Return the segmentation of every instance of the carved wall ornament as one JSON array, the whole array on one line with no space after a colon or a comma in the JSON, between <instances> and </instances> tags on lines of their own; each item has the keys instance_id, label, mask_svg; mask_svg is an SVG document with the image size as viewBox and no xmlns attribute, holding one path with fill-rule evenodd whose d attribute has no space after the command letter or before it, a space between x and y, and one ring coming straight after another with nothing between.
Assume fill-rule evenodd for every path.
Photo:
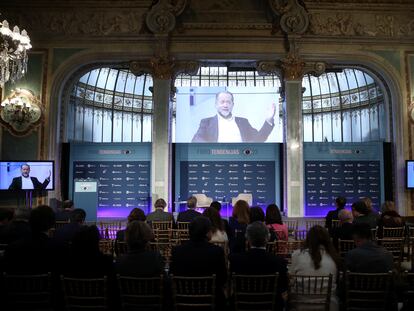
<instances>
[{"instance_id":1,"label":"carved wall ornament","mask_svg":"<svg viewBox=\"0 0 414 311\"><path fill-rule=\"evenodd\" d=\"M309 23L309 19L308 14L303 6L299 5L298 0L289 0L288 3L284 9L285 13L281 17L280 21L280 25L283 31L288 34L303 34L308 29Z\"/></svg>"},{"instance_id":2,"label":"carved wall ornament","mask_svg":"<svg viewBox=\"0 0 414 311\"><path fill-rule=\"evenodd\" d=\"M157 34L167 34L173 31L176 25L176 17L181 14L184 10L187 4L188 0L159 0L159 2L151 8L146 17L146 24L148 28L152 33Z\"/></svg>"},{"instance_id":3,"label":"carved wall ornament","mask_svg":"<svg viewBox=\"0 0 414 311\"><path fill-rule=\"evenodd\" d=\"M282 76L280 62L272 61L261 61L256 64L256 69L259 75L277 75L280 79Z\"/></svg>"}]
</instances>

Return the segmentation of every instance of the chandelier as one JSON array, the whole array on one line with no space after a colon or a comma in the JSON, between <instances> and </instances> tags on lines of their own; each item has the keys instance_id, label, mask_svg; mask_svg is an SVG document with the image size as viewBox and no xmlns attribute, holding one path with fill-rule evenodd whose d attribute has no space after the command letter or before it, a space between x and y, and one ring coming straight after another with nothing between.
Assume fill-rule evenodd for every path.
<instances>
[{"instance_id":1,"label":"chandelier","mask_svg":"<svg viewBox=\"0 0 414 311\"><path fill-rule=\"evenodd\" d=\"M13 83L24 76L27 71L27 59L28 61L27 51L32 47L30 43L30 39L25 29L20 32L18 25L14 27L12 32L9 26L8 22L5 20L0 23L0 88L4 89L5 83L9 81Z\"/></svg>"},{"instance_id":2,"label":"chandelier","mask_svg":"<svg viewBox=\"0 0 414 311\"><path fill-rule=\"evenodd\" d=\"M35 128L41 123L42 111L42 105L40 101L31 91L24 89L16 89L0 104L0 120L14 135L25 135Z\"/></svg>"}]
</instances>

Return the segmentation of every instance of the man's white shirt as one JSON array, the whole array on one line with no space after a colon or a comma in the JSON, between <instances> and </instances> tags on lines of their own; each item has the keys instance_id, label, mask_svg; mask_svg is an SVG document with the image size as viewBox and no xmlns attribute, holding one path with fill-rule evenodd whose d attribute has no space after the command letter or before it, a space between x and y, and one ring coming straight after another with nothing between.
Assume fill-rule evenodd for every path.
<instances>
[{"instance_id":1,"label":"man's white shirt","mask_svg":"<svg viewBox=\"0 0 414 311\"><path fill-rule=\"evenodd\" d=\"M235 120L234 116L228 119L223 118L220 114L217 114L218 118L218 142L242 142L242 140L239 128L236 123Z\"/></svg>"},{"instance_id":2,"label":"man's white shirt","mask_svg":"<svg viewBox=\"0 0 414 311\"><path fill-rule=\"evenodd\" d=\"M26 177L28 178L22 176L22 188L20 189L34 189L34 186L32 181L30 177Z\"/></svg>"}]
</instances>

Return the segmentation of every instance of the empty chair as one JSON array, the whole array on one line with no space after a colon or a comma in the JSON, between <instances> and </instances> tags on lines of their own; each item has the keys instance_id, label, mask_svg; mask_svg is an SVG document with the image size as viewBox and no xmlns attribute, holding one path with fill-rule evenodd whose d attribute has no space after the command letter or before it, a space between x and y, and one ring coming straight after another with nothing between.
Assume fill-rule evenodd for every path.
<instances>
[{"instance_id":1,"label":"empty chair","mask_svg":"<svg viewBox=\"0 0 414 311\"><path fill-rule=\"evenodd\" d=\"M251 193L241 193L237 195L237 197L232 198L232 206L234 206L238 200L243 200L247 202L249 206L252 206L253 204L253 197Z\"/></svg>"},{"instance_id":2,"label":"empty chair","mask_svg":"<svg viewBox=\"0 0 414 311\"><path fill-rule=\"evenodd\" d=\"M205 208L210 207L210 205L213 201L213 199L209 197L207 197L204 193L200 193L198 194L193 194L193 196L197 199L197 203L196 207L199 208Z\"/></svg>"},{"instance_id":3,"label":"empty chair","mask_svg":"<svg viewBox=\"0 0 414 311\"><path fill-rule=\"evenodd\" d=\"M121 303L123 310L162 310L163 302L163 276L161 275L157 277L134 277L120 276L118 273L117 277Z\"/></svg>"},{"instance_id":4,"label":"empty chair","mask_svg":"<svg viewBox=\"0 0 414 311\"><path fill-rule=\"evenodd\" d=\"M392 272L384 273L352 273L348 271L345 274L345 310L389 310L387 302L389 298L390 288L392 280Z\"/></svg>"},{"instance_id":5,"label":"empty chair","mask_svg":"<svg viewBox=\"0 0 414 311\"><path fill-rule=\"evenodd\" d=\"M3 291L5 299L2 303L4 310L52 310L51 273L44 274L28 275L11 275L3 272Z\"/></svg>"},{"instance_id":6,"label":"empty chair","mask_svg":"<svg viewBox=\"0 0 414 311\"><path fill-rule=\"evenodd\" d=\"M187 277L171 275L172 285L172 292L174 311L187 310L215 310L216 304L216 300L215 275L204 277Z\"/></svg>"},{"instance_id":7,"label":"empty chair","mask_svg":"<svg viewBox=\"0 0 414 311\"><path fill-rule=\"evenodd\" d=\"M277 295L277 288L278 274L270 275L241 275L233 274L231 283L232 285L232 290L234 297L235 311L250 310L275 310L276 299Z\"/></svg>"},{"instance_id":8,"label":"empty chair","mask_svg":"<svg viewBox=\"0 0 414 311\"><path fill-rule=\"evenodd\" d=\"M64 299L67 310L108 310L107 277L90 279L84 278L81 279L77 278L72 278L61 276L61 281Z\"/></svg>"},{"instance_id":9,"label":"empty chair","mask_svg":"<svg viewBox=\"0 0 414 311\"><path fill-rule=\"evenodd\" d=\"M330 274L327 276L294 275L290 276L289 298L288 303L290 310L322 310L329 311L330 309L331 300L333 275Z\"/></svg>"}]
</instances>

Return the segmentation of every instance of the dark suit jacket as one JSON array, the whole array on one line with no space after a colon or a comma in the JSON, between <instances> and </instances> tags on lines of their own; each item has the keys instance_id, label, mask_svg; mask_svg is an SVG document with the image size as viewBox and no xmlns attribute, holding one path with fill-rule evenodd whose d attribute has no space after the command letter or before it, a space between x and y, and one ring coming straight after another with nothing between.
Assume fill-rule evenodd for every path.
<instances>
[{"instance_id":1,"label":"dark suit jacket","mask_svg":"<svg viewBox=\"0 0 414 311\"><path fill-rule=\"evenodd\" d=\"M177 218L177 222L191 222L194 218L202 215L202 214L198 212L193 209L189 209L183 212L180 212Z\"/></svg>"},{"instance_id":2,"label":"dark suit jacket","mask_svg":"<svg viewBox=\"0 0 414 311\"><path fill-rule=\"evenodd\" d=\"M339 239L344 240L353 240L353 224L351 223L343 223L341 226L333 229L332 232L333 241L336 248L338 249L338 247Z\"/></svg>"},{"instance_id":3,"label":"dark suit jacket","mask_svg":"<svg viewBox=\"0 0 414 311\"><path fill-rule=\"evenodd\" d=\"M156 210L148 214L146 220L148 221L146 222L157 221L173 221L173 216L171 213L165 212L161 209L156 209Z\"/></svg>"},{"instance_id":4,"label":"dark suit jacket","mask_svg":"<svg viewBox=\"0 0 414 311\"><path fill-rule=\"evenodd\" d=\"M272 131L274 126L269 124L268 122L264 122L262 128L258 131L252 127L247 119L239 117L235 117L235 121L240 131L242 142L264 142L268 137ZM192 140L192 142L217 142L218 138L218 115L208 118L202 119L200 122L199 128Z\"/></svg>"},{"instance_id":5,"label":"dark suit jacket","mask_svg":"<svg viewBox=\"0 0 414 311\"><path fill-rule=\"evenodd\" d=\"M35 177L30 177L30 180L31 178L33 184L34 190L42 190L46 188L50 181L51 180L47 178L43 183L40 183L38 179ZM11 190L22 190L22 176L17 177L13 178L12 182L9 187L8 189Z\"/></svg>"},{"instance_id":6,"label":"dark suit jacket","mask_svg":"<svg viewBox=\"0 0 414 311\"><path fill-rule=\"evenodd\" d=\"M344 208L336 208L335 210L331 211L329 211L325 218L325 226L328 230L331 235L332 233L332 220L338 220L338 216L339 212Z\"/></svg>"},{"instance_id":7,"label":"dark suit jacket","mask_svg":"<svg viewBox=\"0 0 414 311\"><path fill-rule=\"evenodd\" d=\"M373 242L369 241L358 247L352 250L347 253L345 259L346 269L352 272L367 273L384 273L393 270L393 255L381 246L379 246Z\"/></svg>"},{"instance_id":8,"label":"dark suit jacket","mask_svg":"<svg viewBox=\"0 0 414 311\"><path fill-rule=\"evenodd\" d=\"M164 271L164 263L161 255L157 252L150 250L134 250L127 253L127 254L117 258L115 267L117 273L124 276L145 277L160 276Z\"/></svg>"}]
</instances>

